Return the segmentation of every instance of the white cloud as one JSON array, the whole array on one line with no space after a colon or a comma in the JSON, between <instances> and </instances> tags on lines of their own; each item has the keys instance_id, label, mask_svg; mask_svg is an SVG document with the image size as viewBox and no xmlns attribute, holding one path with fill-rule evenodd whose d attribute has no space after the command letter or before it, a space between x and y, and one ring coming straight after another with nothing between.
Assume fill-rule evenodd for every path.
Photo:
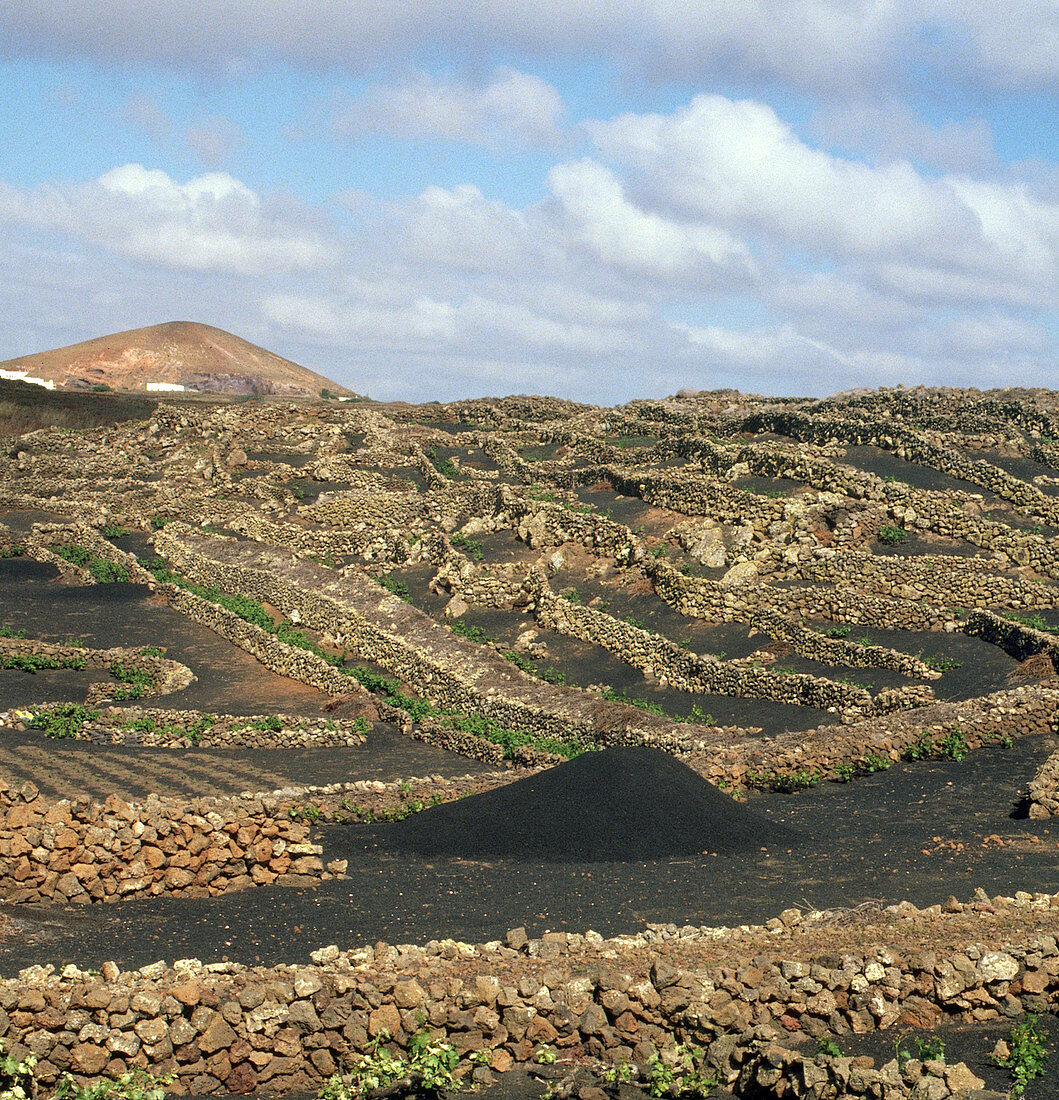
<instances>
[{"instance_id":1,"label":"white cloud","mask_svg":"<svg viewBox=\"0 0 1059 1100\"><path fill-rule=\"evenodd\" d=\"M984 120L975 118L931 125L915 114L908 105L895 98L879 101L865 100L824 104L813 117L813 129L824 141L864 153L876 160L900 159L921 162L943 170L961 172L996 168L996 159L990 127Z\"/></svg>"},{"instance_id":2,"label":"white cloud","mask_svg":"<svg viewBox=\"0 0 1059 1100\"><path fill-rule=\"evenodd\" d=\"M891 255L917 252L928 239L934 252L954 251L976 227L971 213L946 186L918 175L908 163L896 162L875 169L861 162L839 158L808 146L766 104L750 101L735 102L719 95L702 95L672 115L628 114L586 126L603 155L627 167L639 181L642 190L689 216L712 219L738 231L767 233L786 245L834 255Z\"/></svg>"},{"instance_id":3,"label":"white cloud","mask_svg":"<svg viewBox=\"0 0 1059 1100\"><path fill-rule=\"evenodd\" d=\"M600 260L632 274L669 280L693 278L704 273L711 275L750 272L754 265L746 245L724 230L707 224L685 225L639 209L626 199L621 182L605 167L588 158L557 165L548 174L548 186L560 203L569 229L581 245Z\"/></svg>"},{"instance_id":4,"label":"white cloud","mask_svg":"<svg viewBox=\"0 0 1059 1100\"><path fill-rule=\"evenodd\" d=\"M382 134L403 139L424 140L442 139L497 148L551 147L561 139L563 102L556 88L538 77L511 69L500 69L487 84L475 85L465 81L439 79L423 73L402 84L375 86L337 111L331 127L340 136L357 137L367 134Z\"/></svg>"},{"instance_id":5,"label":"white cloud","mask_svg":"<svg viewBox=\"0 0 1059 1100\"><path fill-rule=\"evenodd\" d=\"M529 264L534 268L545 262L561 263L561 243L553 237L551 230L536 213L517 210L498 200L487 199L474 184L462 184L450 189L432 186L390 212L390 224L395 245L409 261L428 263L461 272L505 274Z\"/></svg>"},{"instance_id":6,"label":"white cloud","mask_svg":"<svg viewBox=\"0 0 1059 1100\"><path fill-rule=\"evenodd\" d=\"M208 173L179 185L164 172L132 164L115 168L90 183L45 187L29 191L0 186L0 218L41 229L61 232L129 257L174 268L205 272L215 271L257 276L323 269L336 261L336 249L313 229L297 225L273 212L252 190L226 173Z\"/></svg>"},{"instance_id":7,"label":"white cloud","mask_svg":"<svg viewBox=\"0 0 1059 1100\"><path fill-rule=\"evenodd\" d=\"M264 297L261 308L269 319L328 343L353 341L414 354L434 350L438 355L469 352L473 347L477 354L505 354L521 357L537 348L561 354L568 353L598 355L628 350L634 341L618 327L575 323L555 319L525 303L504 302L473 295L457 303L422 297L391 307L336 296L275 294Z\"/></svg>"},{"instance_id":8,"label":"white cloud","mask_svg":"<svg viewBox=\"0 0 1059 1100\"><path fill-rule=\"evenodd\" d=\"M663 80L744 79L776 82L825 93L900 86L941 70L949 81L964 85L1054 90L1059 82L1059 31L1052 2L1009 0L1001 9L994 0L699 0L694 4L632 0L512 0L486 5L477 0L345 0L304 0L294 5L251 0L90 0L72 5L61 0L21 0L0 10L0 55L86 58L117 64L167 63L179 68L239 75L260 62L361 73L394 63L417 64L440 55L473 65L488 55L546 59L574 56L621 64L627 71Z\"/></svg>"}]
</instances>

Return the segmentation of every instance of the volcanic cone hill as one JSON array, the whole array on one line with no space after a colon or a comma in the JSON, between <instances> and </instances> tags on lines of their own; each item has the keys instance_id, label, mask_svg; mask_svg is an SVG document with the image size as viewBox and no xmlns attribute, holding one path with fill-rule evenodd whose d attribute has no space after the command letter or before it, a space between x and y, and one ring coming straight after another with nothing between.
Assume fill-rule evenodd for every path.
<instances>
[{"instance_id":1,"label":"volcanic cone hill","mask_svg":"<svg viewBox=\"0 0 1059 1100\"><path fill-rule=\"evenodd\" d=\"M318 396L323 388L341 396L351 392L325 377L218 328L196 322L178 321L112 334L62 348L27 355L0 363L0 371L22 373L54 383L60 389L86 390L96 386L109 386L112 390L276 395L285 396Z\"/></svg>"},{"instance_id":2,"label":"volcanic cone hill","mask_svg":"<svg viewBox=\"0 0 1059 1100\"><path fill-rule=\"evenodd\" d=\"M534 776L494 790L426 810L389 828L384 837L397 849L414 855L557 862L638 861L711 852L726 854L794 843L795 833L769 821L724 794L689 767L659 749L636 747L589 752Z\"/></svg>"}]
</instances>

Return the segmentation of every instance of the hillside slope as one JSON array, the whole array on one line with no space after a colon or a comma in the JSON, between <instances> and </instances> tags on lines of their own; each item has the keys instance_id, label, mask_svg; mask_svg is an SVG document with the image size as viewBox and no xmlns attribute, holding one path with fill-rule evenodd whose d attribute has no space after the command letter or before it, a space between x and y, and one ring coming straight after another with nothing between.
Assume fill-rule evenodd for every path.
<instances>
[{"instance_id":1,"label":"hillside slope","mask_svg":"<svg viewBox=\"0 0 1059 1100\"><path fill-rule=\"evenodd\" d=\"M26 355L0 363L0 372L24 372L65 389L86 389L105 385L115 390L147 392L182 392L318 396L323 388L342 396L350 392L327 378L218 328L196 322L180 321L121 332L53 350Z\"/></svg>"}]
</instances>

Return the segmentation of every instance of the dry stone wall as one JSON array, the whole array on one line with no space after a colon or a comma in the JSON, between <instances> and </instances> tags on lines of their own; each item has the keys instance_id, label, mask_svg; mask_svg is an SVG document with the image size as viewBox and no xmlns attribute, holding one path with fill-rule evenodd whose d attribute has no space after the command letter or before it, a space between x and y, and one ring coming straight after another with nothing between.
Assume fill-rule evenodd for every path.
<instances>
[{"instance_id":1,"label":"dry stone wall","mask_svg":"<svg viewBox=\"0 0 1059 1100\"><path fill-rule=\"evenodd\" d=\"M139 650L122 647L99 649L60 643L53 643L35 639L0 637L0 654L9 659L22 658L37 658L57 662L59 667L73 667L95 669L113 674L120 673L127 678L140 672L145 680L136 686L142 695L164 695L183 689L194 680L194 675L188 667L178 662ZM109 698L124 687L122 680L108 679L90 685L89 701L97 701Z\"/></svg>"},{"instance_id":2,"label":"dry stone wall","mask_svg":"<svg viewBox=\"0 0 1059 1100\"><path fill-rule=\"evenodd\" d=\"M8 903L76 903L105 902L141 896L211 896L260 884L309 886L331 876L321 863L321 847L310 842L307 825L278 813L278 799L267 795L189 801L151 796L141 803L128 802L115 794L102 801L46 801L31 782L15 790L0 784L0 889Z\"/></svg>"},{"instance_id":3,"label":"dry stone wall","mask_svg":"<svg viewBox=\"0 0 1059 1100\"><path fill-rule=\"evenodd\" d=\"M572 603L553 594L541 569L532 572L536 617L543 627L596 644L619 656L625 662L677 690L766 699L838 712L850 719L868 714L884 713L901 707L922 705L934 698L929 689L919 686L884 691L873 697L867 689L805 674L785 674L762 667L735 666L708 654L700 655L686 651L664 637L622 621L593 608Z\"/></svg>"},{"instance_id":4,"label":"dry stone wall","mask_svg":"<svg viewBox=\"0 0 1059 1100\"><path fill-rule=\"evenodd\" d=\"M109 962L97 976L76 968L33 967L0 983L0 1035L14 1057L38 1056L37 1075L47 1087L68 1071L81 1080L139 1065L156 1074L175 1073L174 1091L202 1094L306 1091L346 1067L380 1037L400 1050L421 1027L454 1045L468 1074L471 1054L501 1071L549 1047L564 1056L644 1063L656 1051L684 1041L703 1046L707 1067L748 1095L750 1084L774 1085L762 1071L792 1067L796 1056L819 1070L785 1095L825 1097L802 1086L873 1067L819 1061L790 1052L789 1034L814 1036L933 1026L942 1021L1004 1019L1053 1008L1059 995L1058 897L1022 894L950 906L951 918L937 905L921 911L904 903L885 912L907 948L887 947L887 928L870 950L823 959L796 947L798 934L830 916L789 910L766 926L735 929L653 927L638 935L605 940L596 934L548 933L536 940L516 929L500 942L476 946L447 940L395 947L383 943L347 951L331 945L313 953L311 965L265 969L187 959L124 973ZM990 938L991 950L969 943L963 950L916 948L916 928L975 917L982 923L1005 919L1037 930ZM887 1096L947 1097L951 1091L912 1091L924 1077L970 1086L970 1080L919 1065L895 1080L887 1066L873 1072L889 1076Z\"/></svg>"},{"instance_id":5,"label":"dry stone wall","mask_svg":"<svg viewBox=\"0 0 1059 1100\"><path fill-rule=\"evenodd\" d=\"M682 614L715 622L747 622L752 614L767 610L794 617L824 618L839 623L884 625L889 629L916 631L954 631L960 628L954 610L906 600L851 591L847 586L803 586L782 587L752 583L736 584L685 575L665 561L654 559L645 563L645 570L660 598Z\"/></svg>"},{"instance_id":6,"label":"dry stone wall","mask_svg":"<svg viewBox=\"0 0 1059 1100\"><path fill-rule=\"evenodd\" d=\"M1028 787L1029 816L1034 819L1043 819L1059 815L1059 751L1051 754L1038 770Z\"/></svg>"},{"instance_id":7,"label":"dry stone wall","mask_svg":"<svg viewBox=\"0 0 1059 1100\"><path fill-rule=\"evenodd\" d=\"M824 547L816 552L813 559L800 565L795 572L804 579L825 581L899 599L918 601L925 599L934 604L973 607L1041 608L1059 606L1059 586L1031 581L1003 573L986 561L929 555L917 557L884 557L860 551L846 550L838 552Z\"/></svg>"},{"instance_id":8,"label":"dry stone wall","mask_svg":"<svg viewBox=\"0 0 1059 1100\"><path fill-rule=\"evenodd\" d=\"M190 529L173 523L156 536L156 547L182 572L201 585L250 596L278 606L284 614L329 637L355 657L380 665L436 705L486 717L503 724L551 736L595 738L594 698L580 690L536 682L487 647L464 641L361 575L348 575L336 580L325 571L277 549L265 550L223 539L197 541ZM628 730L669 732L675 723L630 707L611 713Z\"/></svg>"},{"instance_id":9,"label":"dry stone wall","mask_svg":"<svg viewBox=\"0 0 1059 1100\"><path fill-rule=\"evenodd\" d=\"M915 710L897 712L841 727L822 727L797 734L785 734L757 741L736 739L711 745L708 751L686 749L698 769L713 782L729 786L770 786L775 778L796 774L811 775L820 780L846 780L873 761L884 766L901 758L910 747L928 747L956 733L969 751L988 744L1055 732L1059 727L1059 689L1044 684L1014 688L959 702L937 702Z\"/></svg>"},{"instance_id":10,"label":"dry stone wall","mask_svg":"<svg viewBox=\"0 0 1059 1100\"><path fill-rule=\"evenodd\" d=\"M309 651L287 644L262 628L244 620L229 610L173 584L158 585L165 595L170 606L186 615L194 621L207 627L251 654L272 671L315 687L329 695L361 694L367 699L367 694L358 682Z\"/></svg>"},{"instance_id":11,"label":"dry stone wall","mask_svg":"<svg viewBox=\"0 0 1059 1100\"><path fill-rule=\"evenodd\" d=\"M365 720L311 718L273 713L266 715L217 715L196 711L124 706L119 708L103 706L90 711L80 733L64 735L105 744L134 744L173 748L247 747L264 749L330 746L354 746L364 743ZM32 721L35 716L65 704L41 703L0 714L0 724L22 730L33 728Z\"/></svg>"}]
</instances>

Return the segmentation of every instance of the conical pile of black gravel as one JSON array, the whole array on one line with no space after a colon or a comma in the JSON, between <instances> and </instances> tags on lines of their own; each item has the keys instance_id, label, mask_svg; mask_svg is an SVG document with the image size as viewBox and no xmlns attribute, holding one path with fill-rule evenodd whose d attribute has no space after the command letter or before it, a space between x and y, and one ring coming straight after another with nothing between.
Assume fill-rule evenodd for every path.
<instances>
[{"instance_id":1,"label":"conical pile of black gravel","mask_svg":"<svg viewBox=\"0 0 1059 1100\"><path fill-rule=\"evenodd\" d=\"M400 851L423 856L565 862L638 861L706 853L728 853L791 845L795 834L733 800L667 752L648 748L614 748L586 754L536 775L500 788L429 809L394 825L387 839Z\"/></svg>"}]
</instances>

